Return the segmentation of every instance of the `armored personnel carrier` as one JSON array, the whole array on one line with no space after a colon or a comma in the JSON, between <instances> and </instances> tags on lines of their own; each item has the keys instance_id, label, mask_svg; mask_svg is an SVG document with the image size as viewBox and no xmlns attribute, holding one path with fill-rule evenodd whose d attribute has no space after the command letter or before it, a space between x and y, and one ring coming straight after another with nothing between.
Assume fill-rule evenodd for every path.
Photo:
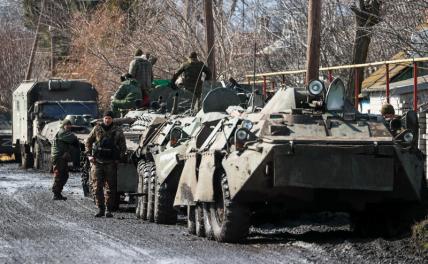
<instances>
[{"instance_id":1,"label":"armored personnel carrier","mask_svg":"<svg viewBox=\"0 0 428 264\"><path fill-rule=\"evenodd\" d=\"M423 172L423 157L417 147L418 125L415 111L410 111L403 116L387 120L380 116L361 114L345 99L345 87L341 79L335 79L327 91L321 81L312 81L305 91L293 88L280 89L260 112L245 114L238 117L228 117L221 120L202 145L197 148L195 154L182 157L185 163L179 181L174 206L195 206L194 215L188 216L189 226L198 226L197 234L222 242L236 242L245 238L249 231L251 216L267 207L276 208L290 212L308 212L331 211L350 212L355 231L365 235L389 235L409 229L414 219L422 214L421 201L426 191L426 184Z\"/></svg>"},{"instance_id":2,"label":"armored personnel carrier","mask_svg":"<svg viewBox=\"0 0 428 264\"><path fill-rule=\"evenodd\" d=\"M179 157L192 153L202 145L220 120L227 115L226 110L229 106L241 104L241 99L233 89L217 88L208 93L203 102L203 108L196 116L180 115L173 115L166 118L158 118L153 120L145 134L142 135L139 146L136 152L136 156L138 160L139 182L138 189L142 196L139 199L136 212L138 217L161 224L174 224L177 219L177 212L173 207L174 198L177 190L178 181L182 171L184 163Z\"/></svg>"}]
</instances>

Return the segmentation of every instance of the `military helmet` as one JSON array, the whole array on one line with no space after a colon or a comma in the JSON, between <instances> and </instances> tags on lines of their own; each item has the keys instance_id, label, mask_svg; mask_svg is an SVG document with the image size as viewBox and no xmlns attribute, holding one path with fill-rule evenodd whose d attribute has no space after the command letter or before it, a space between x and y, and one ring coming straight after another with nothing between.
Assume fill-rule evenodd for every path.
<instances>
[{"instance_id":1,"label":"military helmet","mask_svg":"<svg viewBox=\"0 0 428 264\"><path fill-rule=\"evenodd\" d=\"M194 59L196 59L198 57L196 51L195 53L194 51L190 53L189 58Z\"/></svg>"},{"instance_id":2,"label":"military helmet","mask_svg":"<svg viewBox=\"0 0 428 264\"><path fill-rule=\"evenodd\" d=\"M65 119L61 122L62 126L68 125L72 125L72 124L71 120L67 119Z\"/></svg>"},{"instance_id":3,"label":"military helmet","mask_svg":"<svg viewBox=\"0 0 428 264\"><path fill-rule=\"evenodd\" d=\"M383 104L381 110L381 114L384 115L394 115L395 113L394 107L391 104L387 103L385 104Z\"/></svg>"}]
</instances>

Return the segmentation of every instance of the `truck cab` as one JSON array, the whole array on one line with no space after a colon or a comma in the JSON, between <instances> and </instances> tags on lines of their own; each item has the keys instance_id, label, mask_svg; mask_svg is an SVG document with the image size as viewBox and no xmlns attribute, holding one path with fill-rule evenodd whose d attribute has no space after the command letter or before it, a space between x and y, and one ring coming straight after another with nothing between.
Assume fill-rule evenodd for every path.
<instances>
[{"instance_id":1,"label":"truck cab","mask_svg":"<svg viewBox=\"0 0 428 264\"><path fill-rule=\"evenodd\" d=\"M20 162L23 168L29 168L33 166L34 156L34 146L37 135L41 133L45 125L52 122L64 119L68 115L88 115L94 118L98 117L98 109L97 102L98 94L94 87L88 82L84 80L72 80L53 79L45 81L39 81L31 80L22 82L13 94L13 135L12 140L16 155L17 161Z\"/></svg>"}]
</instances>

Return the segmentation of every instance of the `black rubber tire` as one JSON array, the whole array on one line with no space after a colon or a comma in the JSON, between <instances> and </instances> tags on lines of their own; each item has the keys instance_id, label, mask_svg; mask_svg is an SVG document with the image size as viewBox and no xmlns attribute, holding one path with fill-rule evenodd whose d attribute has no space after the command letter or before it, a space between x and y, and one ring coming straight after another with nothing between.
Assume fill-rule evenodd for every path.
<instances>
[{"instance_id":1,"label":"black rubber tire","mask_svg":"<svg viewBox=\"0 0 428 264\"><path fill-rule=\"evenodd\" d=\"M37 140L34 144L34 168L38 170L42 170L43 168L42 164L43 164L41 148L40 144Z\"/></svg>"},{"instance_id":2,"label":"black rubber tire","mask_svg":"<svg viewBox=\"0 0 428 264\"><path fill-rule=\"evenodd\" d=\"M176 224L177 220L177 212L174 208L175 190L171 190L171 188L168 184L168 182L164 182L161 184L158 177L156 175L155 180L155 192L154 215L154 222L160 224L164 224L171 225Z\"/></svg>"},{"instance_id":3,"label":"black rubber tire","mask_svg":"<svg viewBox=\"0 0 428 264\"><path fill-rule=\"evenodd\" d=\"M201 204L198 204L195 208L194 214L195 222L195 234L200 237L204 237L206 236L205 232L204 219L203 208Z\"/></svg>"},{"instance_id":4,"label":"black rubber tire","mask_svg":"<svg viewBox=\"0 0 428 264\"><path fill-rule=\"evenodd\" d=\"M143 193L144 177L144 170L145 162L146 161L142 160L137 163L138 180L137 193ZM138 196L137 200L136 213L137 218L143 218L142 209L143 204L142 201L143 197L142 196Z\"/></svg>"},{"instance_id":5,"label":"black rubber tire","mask_svg":"<svg viewBox=\"0 0 428 264\"><path fill-rule=\"evenodd\" d=\"M22 163L22 168L27 169L32 168L33 166L34 159L32 153L30 152L26 153L25 152L22 156L22 160L21 165Z\"/></svg>"},{"instance_id":6,"label":"black rubber tire","mask_svg":"<svg viewBox=\"0 0 428 264\"><path fill-rule=\"evenodd\" d=\"M141 219L146 220L147 220L148 197L149 185L149 184L151 173L151 164L149 163L144 163L144 166L141 167L141 170L143 174L143 187L142 191L143 195L141 198L141 210L140 215L141 213Z\"/></svg>"},{"instance_id":7,"label":"black rubber tire","mask_svg":"<svg viewBox=\"0 0 428 264\"><path fill-rule=\"evenodd\" d=\"M147 220L150 222L154 222L154 215L155 195L156 175L156 170L155 166L153 162L151 162L148 168L148 172L150 176L148 183L147 202Z\"/></svg>"},{"instance_id":8,"label":"black rubber tire","mask_svg":"<svg viewBox=\"0 0 428 264\"><path fill-rule=\"evenodd\" d=\"M250 212L247 207L231 200L228 185L226 174L222 171L218 171L214 180L214 195L215 203L209 203L209 216L213 234L216 241L221 242L228 242L233 243L241 241L246 238L249 232L250 222Z\"/></svg>"},{"instance_id":9,"label":"black rubber tire","mask_svg":"<svg viewBox=\"0 0 428 264\"><path fill-rule=\"evenodd\" d=\"M214 236L211 221L210 216L210 212L208 203L202 203L201 205L203 213L203 224L205 232L205 237L210 240L214 240Z\"/></svg>"},{"instance_id":10,"label":"black rubber tire","mask_svg":"<svg viewBox=\"0 0 428 264\"><path fill-rule=\"evenodd\" d=\"M195 213L195 206L192 206L188 205L187 208L187 229L189 234L195 235L196 233Z\"/></svg>"}]
</instances>

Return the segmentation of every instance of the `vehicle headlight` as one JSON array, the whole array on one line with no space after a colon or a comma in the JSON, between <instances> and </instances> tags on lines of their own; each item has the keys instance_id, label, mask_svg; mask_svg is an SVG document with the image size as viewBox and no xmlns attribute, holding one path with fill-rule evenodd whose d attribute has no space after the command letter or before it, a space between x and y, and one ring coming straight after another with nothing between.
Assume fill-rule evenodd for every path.
<instances>
[{"instance_id":1,"label":"vehicle headlight","mask_svg":"<svg viewBox=\"0 0 428 264\"><path fill-rule=\"evenodd\" d=\"M411 143L413 141L414 137L413 133L409 131L407 132L403 135L403 140L407 143Z\"/></svg>"},{"instance_id":2,"label":"vehicle headlight","mask_svg":"<svg viewBox=\"0 0 428 264\"><path fill-rule=\"evenodd\" d=\"M248 130L251 130L253 126L253 123L249 120L243 120L242 123L242 127Z\"/></svg>"},{"instance_id":3,"label":"vehicle headlight","mask_svg":"<svg viewBox=\"0 0 428 264\"><path fill-rule=\"evenodd\" d=\"M237 141L242 141L240 142L247 140L248 138L249 132L248 134L247 130L243 129L238 129L236 132L235 136L236 136Z\"/></svg>"},{"instance_id":4,"label":"vehicle headlight","mask_svg":"<svg viewBox=\"0 0 428 264\"><path fill-rule=\"evenodd\" d=\"M311 95L315 96L319 95L323 92L324 88L324 83L319 80L313 80L309 83L308 87L308 90Z\"/></svg>"}]
</instances>

